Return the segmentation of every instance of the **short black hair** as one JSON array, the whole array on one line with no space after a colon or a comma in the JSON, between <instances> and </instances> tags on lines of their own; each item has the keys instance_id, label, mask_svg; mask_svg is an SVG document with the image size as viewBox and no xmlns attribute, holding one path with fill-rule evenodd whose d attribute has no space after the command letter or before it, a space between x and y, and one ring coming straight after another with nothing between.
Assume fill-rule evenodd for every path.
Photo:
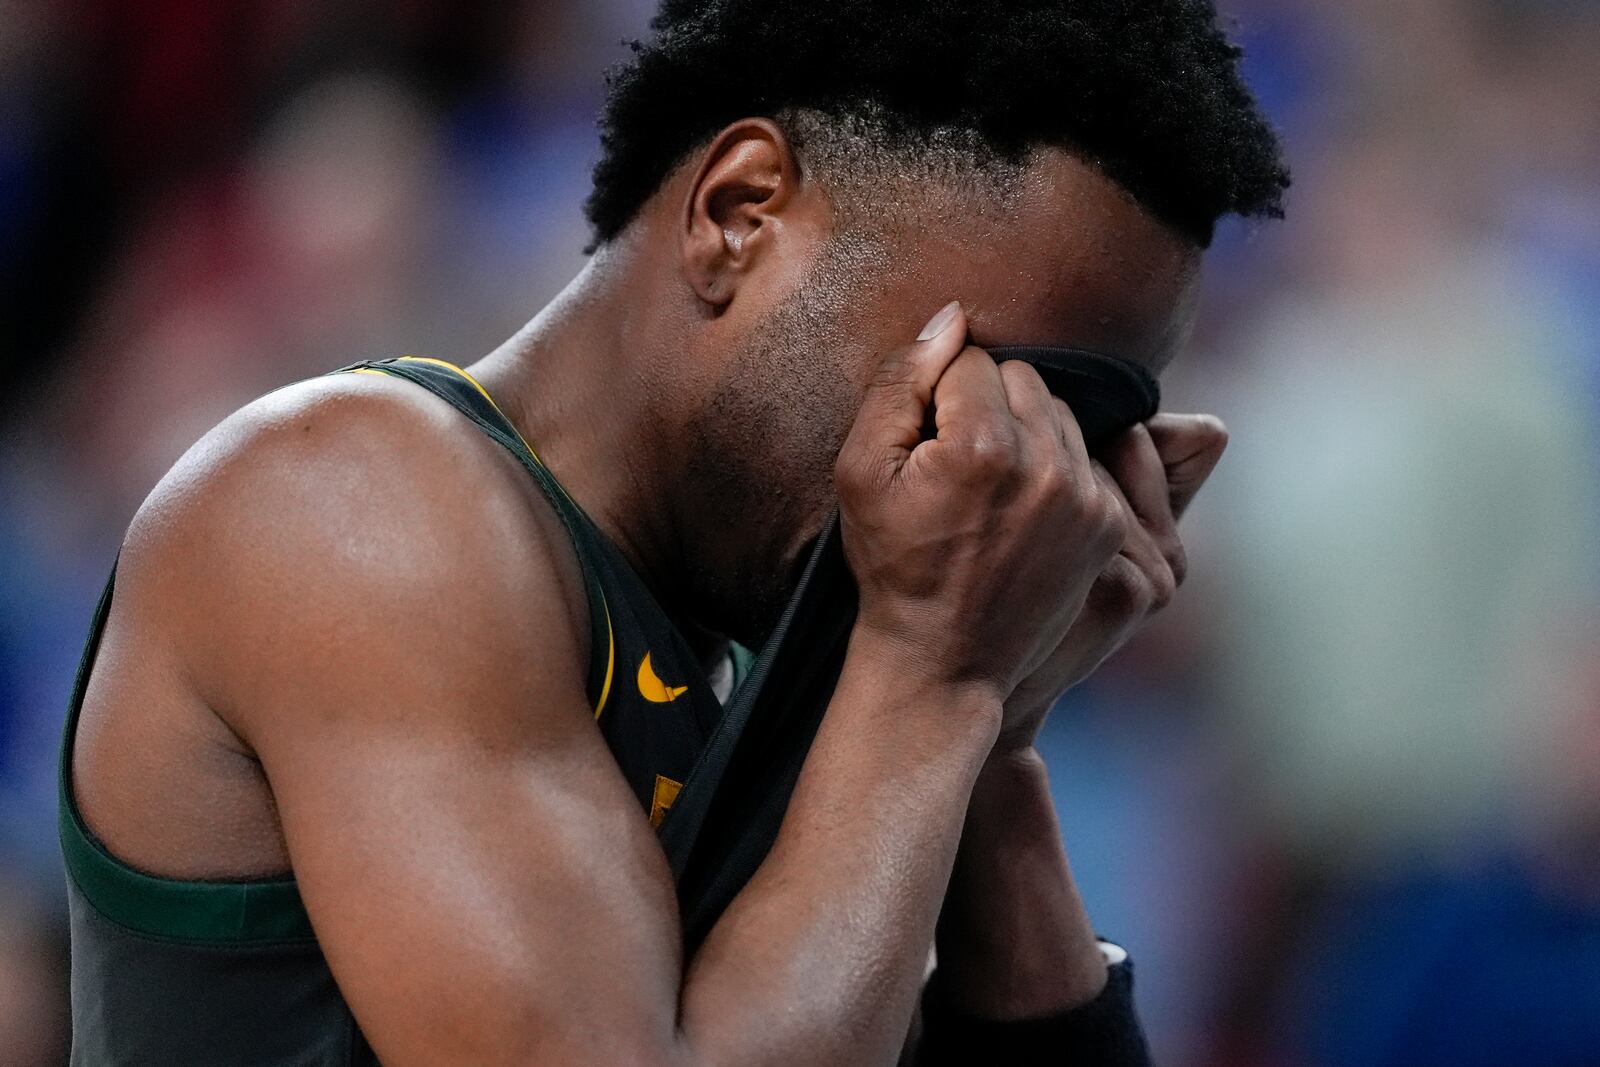
<instances>
[{"instance_id":1,"label":"short black hair","mask_svg":"<svg viewBox=\"0 0 1600 1067\"><path fill-rule=\"evenodd\" d=\"M612 71L601 121L602 149L586 210L598 246L618 235L689 153L738 118L806 112L848 122L872 113L876 135L910 149L940 131L971 134L995 158L1020 163L1037 146L1061 146L1097 167L1157 217L1204 247L1222 216L1280 217L1289 177L1276 136L1239 75L1240 51L1219 28L1212 0L663 0L649 42L634 42L632 59Z\"/></svg>"}]
</instances>

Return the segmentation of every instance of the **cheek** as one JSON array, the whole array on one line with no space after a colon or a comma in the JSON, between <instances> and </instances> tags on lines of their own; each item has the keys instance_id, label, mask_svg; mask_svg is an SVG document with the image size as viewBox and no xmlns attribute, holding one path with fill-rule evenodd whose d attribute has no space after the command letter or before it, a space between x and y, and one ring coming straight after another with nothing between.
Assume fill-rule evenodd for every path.
<instances>
[{"instance_id":1,"label":"cheek","mask_svg":"<svg viewBox=\"0 0 1600 1067\"><path fill-rule=\"evenodd\" d=\"M775 512L813 505L820 495L832 496L832 464L859 407L861 388L853 378L851 365L831 338L779 328L760 340L738 363L713 399L697 431L726 474L723 482L739 481L738 496L754 512L747 517L761 522Z\"/></svg>"},{"instance_id":2,"label":"cheek","mask_svg":"<svg viewBox=\"0 0 1600 1067\"><path fill-rule=\"evenodd\" d=\"M769 457L774 469L785 473L784 490L810 494L822 482L831 492L832 466L858 412L865 387L859 357L853 349L824 344L794 352L775 371L764 393Z\"/></svg>"},{"instance_id":3,"label":"cheek","mask_svg":"<svg viewBox=\"0 0 1600 1067\"><path fill-rule=\"evenodd\" d=\"M752 444L775 491L811 501L822 490L831 502L833 462L854 421L866 388L886 353L909 343L948 297L925 309L928 295L889 270L888 248L879 237L852 234L837 237L822 256L752 330L726 384L725 407L741 411L741 436Z\"/></svg>"}]
</instances>

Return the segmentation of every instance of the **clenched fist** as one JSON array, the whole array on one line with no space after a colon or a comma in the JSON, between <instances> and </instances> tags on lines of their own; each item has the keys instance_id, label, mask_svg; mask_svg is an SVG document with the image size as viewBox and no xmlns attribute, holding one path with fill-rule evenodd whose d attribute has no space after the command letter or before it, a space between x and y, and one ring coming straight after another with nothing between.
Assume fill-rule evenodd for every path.
<instances>
[{"instance_id":1,"label":"clenched fist","mask_svg":"<svg viewBox=\"0 0 1600 1067\"><path fill-rule=\"evenodd\" d=\"M835 466L845 555L861 592L855 635L894 648L896 658L926 681L979 687L996 701L1005 701L1022 681L1045 667L1128 536L1129 510L1113 482L1097 475L1069 409L1050 394L1034 369L1018 361L997 366L984 351L966 345L967 320L954 302L932 320L917 341L885 357Z\"/></svg>"}]
</instances>

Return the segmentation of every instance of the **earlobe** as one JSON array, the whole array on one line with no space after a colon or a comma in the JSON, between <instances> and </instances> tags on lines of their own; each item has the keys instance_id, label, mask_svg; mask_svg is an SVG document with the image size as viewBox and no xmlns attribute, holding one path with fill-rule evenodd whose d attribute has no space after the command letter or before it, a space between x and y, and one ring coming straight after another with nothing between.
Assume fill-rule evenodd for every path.
<instances>
[{"instance_id":1,"label":"earlobe","mask_svg":"<svg viewBox=\"0 0 1600 1067\"><path fill-rule=\"evenodd\" d=\"M745 119L724 129L706 150L684 201L680 242L685 277L700 299L719 309L732 302L743 279L774 249L783 230L783 213L795 197L801 180L798 166L786 136L773 122L763 119Z\"/></svg>"}]
</instances>

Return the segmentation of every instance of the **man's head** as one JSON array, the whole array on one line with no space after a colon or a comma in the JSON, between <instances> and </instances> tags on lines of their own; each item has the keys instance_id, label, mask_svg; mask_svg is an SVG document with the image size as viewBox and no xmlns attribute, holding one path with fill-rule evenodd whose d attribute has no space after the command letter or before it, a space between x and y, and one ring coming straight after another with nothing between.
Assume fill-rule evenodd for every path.
<instances>
[{"instance_id":1,"label":"man's head","mask_svg":"<svg viewBox=\"0 0 1600 1067\"><path fill-rule=\"evenodd\" d=\"M1221 33L1208 0L664 0L653 37L614 76L602 124L604 147L588 209L597 247L647 262L659 288L641 296L671 310L653 328L676 349L655 385L692 419L681 497L702 514L735 513L757 543L695 553L706 572L691 579L718 627L749 636L781 601L788 576L773 569L792 560L829 510L832 463L876 363L951 298L965 305L977 345L1047 343L1098 349L1161 369L1182 342L1192 308L1200 255L1222 215L1277 217L1288 180L1275 138L1237 75L1238 52Z\"/></svg>"}]
</instances>

